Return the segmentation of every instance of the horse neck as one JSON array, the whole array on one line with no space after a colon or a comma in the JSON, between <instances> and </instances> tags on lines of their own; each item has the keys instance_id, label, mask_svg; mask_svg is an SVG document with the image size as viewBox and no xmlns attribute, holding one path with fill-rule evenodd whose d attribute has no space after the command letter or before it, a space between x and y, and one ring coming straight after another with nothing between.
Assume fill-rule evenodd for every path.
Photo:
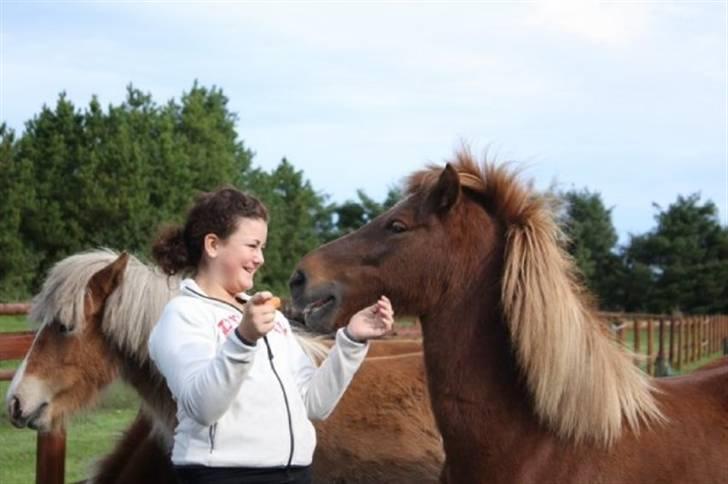
<instances>
[{"instance_id":1,"label":"horse neck","mask_svg":"<svg viewBox=\"0 0 728 484\"><path fill-rule=\"evenodd\" d=\"M460 468L474 464L488 467L489 459L495 464L507 453L523 448L523 440L539 433L537 422L529 406L530 397L521 382L505 322L500 307L500 282L491 280L469 285L471 289L453 295L433 313L422 317L423 341L428 380L433 410L444 441L445 450L450 462L463 459ZM491 449L486 455L473 453L486 448Z\"/></svg>"},{"instance_id":2,"label":"horse neck","mask_svg":"<svg viewBox=\"0 0 728 484\"><path fill-rule=\"evenodd\" d=\"M146 404L145 408L154 414L159 421L171 431L176 425L176 405L168 388L163 378L148 358L141 362L137 356L125 354L123 350L113 344L111 350L114 359L120 362L120 375L123 381L132 387Z\"/></svg>"}]
</instances>

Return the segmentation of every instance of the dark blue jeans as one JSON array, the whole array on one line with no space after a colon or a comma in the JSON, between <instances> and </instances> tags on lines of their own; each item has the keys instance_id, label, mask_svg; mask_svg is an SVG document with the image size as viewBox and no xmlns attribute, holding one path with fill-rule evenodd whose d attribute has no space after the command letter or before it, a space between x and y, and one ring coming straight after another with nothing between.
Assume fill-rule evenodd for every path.
<instances>
[{"instance_id":1,"label":"dark blue jeans","mask_svg":"<svg viewBox=\"0 0 728 484\"><path fill-rule=\"evenodd\" d=\"M209 467L198 465L191 465L187 466L175 466L175 473L180 484L312 484L311 466L300 467L294 466L287 468L252 468L230 467Z\"/></svg>"}]
</instances>

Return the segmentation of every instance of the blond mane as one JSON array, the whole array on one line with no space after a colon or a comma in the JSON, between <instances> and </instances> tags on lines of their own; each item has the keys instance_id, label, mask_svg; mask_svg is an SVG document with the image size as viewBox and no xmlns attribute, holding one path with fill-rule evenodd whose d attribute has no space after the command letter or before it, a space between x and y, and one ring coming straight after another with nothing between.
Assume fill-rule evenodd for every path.
<instances>
[{"instance_id":1,"label":"blond mane","mask_svg":"<svg viewBox=\"0 0 728 484\"><path fill-rule=\"evenodd\" d=\"M665 420L655 401L651 380L633 363L631 354L611 338L579 280L576 265L564 248L565 238L557 224L548 199L537 194L533 188L520 182L514 171L485 162L478 164L467 150L460 150L451 164L458 171L464 192L475 192L491 213L503 221L506 228L505 262L501 294L502 306L517 360L533 399L534 411L541 421L560 436L578 443L584 440L609 447L622 433L626 424L636 434L641 424L660 423ZM410 179L410 193L435 183L442 169L422 171Z\"/></svg>"},{"instance_id":2,"label":"blond mane","mask_svg":"<svg viewBox=\"0 0 728 484\"><path fill-rule=\"evenodd\" d=\"M107 300L102 321L102 331L123 353L127 358L132 358L141 366L149 361L147 341L167 302L179 292L180 277L168 277L155 266L145 264L130 254L123 280L118 289L113 292ZM81 328L85 322L84 313L84 299L88 282L94 274L118 258L118 253L109 249L99 249L72 255L58 262L50 271L39 294L34 297L31 307L30 320L37 325L43 326L56 319L73 328ZM327 350L319 340L301 331L293 331L305 352L315 361L325 358Z\"/></svg>"},{"instance_id":3,"label":"blond mane","mask_svg":"<svg viewBox=\"0 0 728 484\"><path fill-rule=\"evenodd\" d=\"M118 289L113 292L107 300L102 321L102 330L128 357L132 357L141 365L148 360L147 341L153 327L158 320L166 303L178 292L179 278L167 276L154 266L148 266L135 257L130 255L123 279ZM84 299L88 282L94 274L118 258L119 254L109 249L99 249L72 255L58 262L50 271L39 294L33 298L30 315L31 321L42 326L56 319L74 328L80 328L85 324L84 309Z\"/></svg>"}]
</instances>

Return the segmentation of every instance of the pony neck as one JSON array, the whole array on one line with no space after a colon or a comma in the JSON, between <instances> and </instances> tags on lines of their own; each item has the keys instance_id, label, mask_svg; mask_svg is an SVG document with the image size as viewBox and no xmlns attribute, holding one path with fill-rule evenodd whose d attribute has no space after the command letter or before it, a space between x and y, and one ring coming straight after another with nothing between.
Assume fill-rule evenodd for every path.
<instances>
[{"instance_id":1,"label":"pony neck","mask_svg":"<svg viewBox=\"0 0 728 484\"><path fill-rule=\"evenodd\" d=\"M531 399L520 377L506 325L500 307L500 284L486 283L468 285L481 290L467 290L452 298L431 314L421 317L428 382L434 414L443 438L445 450L450 464L459 469L472 468L474 475L486 468L493 472L497 462L510 454L517 455L523 447L524 441L536 436L545 437L530 406ZM492 288L484 293L482 287ZM489 449L476 455L478 450Z\"/></svg>"}]
</instances>

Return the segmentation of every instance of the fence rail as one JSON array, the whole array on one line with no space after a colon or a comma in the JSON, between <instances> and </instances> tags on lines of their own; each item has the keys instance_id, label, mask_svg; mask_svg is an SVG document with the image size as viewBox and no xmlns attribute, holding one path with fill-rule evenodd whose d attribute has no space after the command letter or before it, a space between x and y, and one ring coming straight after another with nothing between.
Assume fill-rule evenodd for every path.
<instances>
[{"instance_id":1,"label":"fence rail","mask_svg":"<svg viewBox=\"0 0 728 484\"><path fill-rule=\"evenodd\" d=\"M603 319L618 341L627 345L630 333L636 364L644 364L647 372L656 376L667 376L672 368L679 370L685 365L697 361L706 356L721 352L728 353L728 316L723 315L674 317L661 315L618 313L600 313ZM65 475L66 431L61 429L50 433L39 432L37 438L36 463L36 484L64 484ZM22 359L32 344L34 333L30 331L0 333L0 361ZM29 304L0 304L0 315L14 314L28 314ZM0 381L10 381L14 374L14 370L0 370Z\"/></svg>"},{"instance_id":2,"label":"fence rail","mask_svg":"<svg viewBox=\"0 0 728 484\"><path fill-rule=\"evenodd\" d=\"M672 370L682 370L685 366L721 352L728 353L728 315L673 316L647 315L633 315L617 313L602 313L603 317L609 324L617 340L629 346L635 354L635 363L644 367L646 372L654 376L668 376ZM631 335L631 345L627 343Z\"/></svg>"}]
</instances>

